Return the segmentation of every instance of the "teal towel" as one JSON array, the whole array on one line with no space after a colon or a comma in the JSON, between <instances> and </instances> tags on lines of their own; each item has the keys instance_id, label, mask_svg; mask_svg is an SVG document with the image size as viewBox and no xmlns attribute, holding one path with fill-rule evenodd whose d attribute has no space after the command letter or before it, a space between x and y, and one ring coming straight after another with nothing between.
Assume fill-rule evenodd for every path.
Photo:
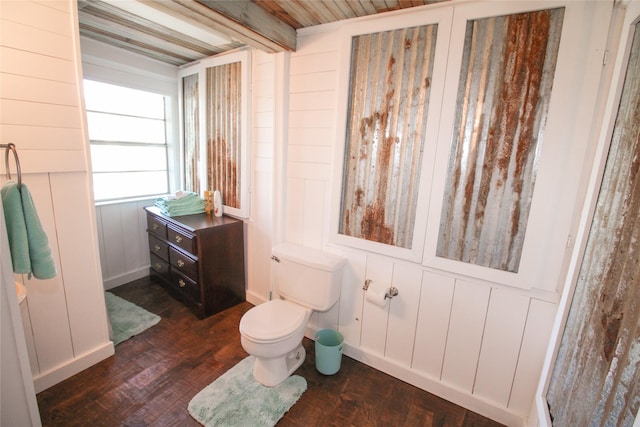
<instances>
[{"instance_id":1,"label":"teal towel","mask_svg":"<svg viewBox=\"0 0 640 427\"><path fill-rule=\"evenodd\" d=\"M28 189L24 183L19 190L17 183L9 180L0 190L4 211L8 237L14 272L20 274L30 274L39 279L50 279L56 275L55 264L46 234L40 222L35 205Z\"/></svg>"},{"instance_id":2,"label":"teal towel","mask_svg":"<svg viewBox=\"0 0 640 427\"><path fill-rule=\"evenodd\" d=\"M203 199L201 199L197 193L189 192L180 198L175 198L161 197L156 200L155 205L160 209L162 213L168 216L176 216L200 213L205 212L205 204Z\"/></svg>"}]
</instances>

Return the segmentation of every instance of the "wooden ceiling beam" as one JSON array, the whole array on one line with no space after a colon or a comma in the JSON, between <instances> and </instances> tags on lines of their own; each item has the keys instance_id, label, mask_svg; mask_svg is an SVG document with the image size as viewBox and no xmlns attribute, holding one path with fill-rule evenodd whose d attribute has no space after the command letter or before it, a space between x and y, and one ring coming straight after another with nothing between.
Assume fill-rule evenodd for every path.
<instances>
[{"instance_id":1,"label":"wooden ceiling beam","mask_svg":"<svg viewBox=\"0 0 640 427\"><path fill-rule=\"evenodd\" d=\"M198 2L205 5L233 22L233 27L239 26L240 32L246 34L247 29L251 30L259 39L260 44L266 41L273 42L284 50L292 51L296 51L296 30L285 22L270 14L250 0L237 0L233 1L223 0L195 0Z\"/></svg>"},{"instance_id":2,"label":"wooden ceiling beam","mask_svg":"<svg viewBox=\"0 0 640 427\"><path fill-rule=\"evenodd\" d=\"M296 43L296 32L292 27L268 13L248 0L226 1L206 1L206 5L194 0L141 0L144 4L166 13L171 13L194 22L198 25L203 25L232 39L270 53L286 51L295 51Z\"/></svg>"}]
</instances>

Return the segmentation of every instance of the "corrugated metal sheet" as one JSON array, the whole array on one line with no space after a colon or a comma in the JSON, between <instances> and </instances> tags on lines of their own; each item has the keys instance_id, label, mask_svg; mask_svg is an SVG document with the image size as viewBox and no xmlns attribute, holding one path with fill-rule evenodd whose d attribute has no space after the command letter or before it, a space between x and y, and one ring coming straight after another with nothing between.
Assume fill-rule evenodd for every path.
<instances>
[{"instance_id":1,"label":"corrugated metal sheet","mask_svg":"<svg viewBox=\"0 0 640 427\"><path fill-rule=\"evenodd\" d=\"M640 407L640 139L640 24L637 23L620 104L595 214L573 301L547 396L555 425L631 426Z\"/></svg>"},{"instance_id":2,"label":"corrugated metal sheet","mask_svg":"<svg viewBox=\"0 0 640 427\"><path fill-rule=\"evenodd\" d=\"M564 8L526 13L468 21L457 101L457 110L442 213L437 256L511 272L518 271L536 175L538 155L542 142L561 32Z\"/></svg>"},{"instance_id":3,"label":"corrugated metal sheet","mask_svg":"<svg viewBox=\"0 0 640 427\"><path fill-rule=\"evenodd\" d=\"M182 83L183 131L185 179L185 190L200 193L201 186L198 171L198 166L200 158L199 141L199 121L198 74L193 74L182 78Z\"/></svg>"},{"instance_id":4,"label":"corrugated metal sheet","mask_svg":"<svg viewBox=\"0 0 640 427\"><path fill-rule=\"evenodd\" d=\"M424 26L357 36L353 40L351 74L351 83L344 179L343 183L340 234L411 249L423 147L437 29L437 25Z\"/></svg>"},{"instance_id":5,"label":"corrugated metal sheet","mask_svg":"<svg viewBox=\"0 0 640 427\"><path fill-rule=\"evenodd\" d=\"M240 193L241 187L239 170L241 165L241 62L236 62L207 68L206 73L206 82L207 152L207 184L209 191L220 190L225 205L236 208L240 208Z\"/></svg>"}]
</instances>

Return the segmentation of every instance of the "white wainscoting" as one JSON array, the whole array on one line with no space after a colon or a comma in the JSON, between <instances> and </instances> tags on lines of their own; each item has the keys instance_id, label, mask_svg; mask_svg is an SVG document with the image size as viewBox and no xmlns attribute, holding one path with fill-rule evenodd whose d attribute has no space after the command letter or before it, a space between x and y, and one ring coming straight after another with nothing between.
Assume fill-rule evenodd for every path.
<instances>
[{"instance_id":1,"label":"white wainscoting","mask_svg":"<svg viewBox=\"0 0 640 427\"><path fill-rule=\"evenodd\" d=\"M96 213L103 283L105 291L148 275L150 262L149 257L148 241L146 229L146 214L143 207L153 205L155 199L139 200L109 204L96 205Z\"/></svg>"}]
</instances>

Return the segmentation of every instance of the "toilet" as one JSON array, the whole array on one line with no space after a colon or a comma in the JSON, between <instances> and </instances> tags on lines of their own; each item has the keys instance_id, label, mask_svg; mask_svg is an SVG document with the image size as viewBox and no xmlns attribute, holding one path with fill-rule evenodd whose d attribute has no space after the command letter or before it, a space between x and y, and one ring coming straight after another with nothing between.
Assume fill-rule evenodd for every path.
<instances>
[{"instance_id":1,"label":"toilet","mask_svg":"<svg viewBox=\"0 0 640 427\"><path fill-rule=\"evenodd\" d=\"M275 292L281 297L255 306L243 315L239 326L242 346L247 353L256 357L253 373L255 379L264 386L271 387L280 383L290 376L304 361L306 353L302 343L308 321L313 311L328 311L339 299L342 278L343 258L314 249L287 243L272 248L272 274Z\"/></svg>"}]
</instances>

